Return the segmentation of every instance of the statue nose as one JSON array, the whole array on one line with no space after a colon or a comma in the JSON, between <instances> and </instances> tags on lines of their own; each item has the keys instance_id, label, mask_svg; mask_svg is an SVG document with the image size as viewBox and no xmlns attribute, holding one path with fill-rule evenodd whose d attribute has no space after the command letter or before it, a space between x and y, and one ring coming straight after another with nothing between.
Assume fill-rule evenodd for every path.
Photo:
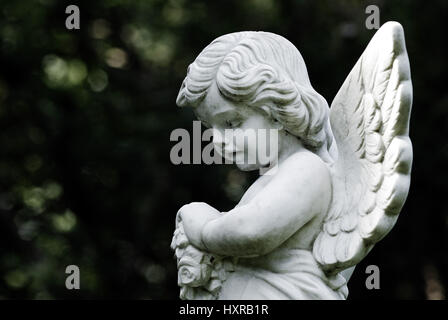
<instances>
[{"instance_id":1,"label":"statue nose","mask_svg":"<svg viewBox=\"0 0 448 320\"><path fill-rule=\"evenodd\" d=\"M229 139L233 139L230 137L226 137L226 136L223 131L215 128L213 130L213 141L214 147L217 152L223 156L224 156L225 153L232 152L233 148L233 144L229 144Z\"/></svg>"}]
</instances>

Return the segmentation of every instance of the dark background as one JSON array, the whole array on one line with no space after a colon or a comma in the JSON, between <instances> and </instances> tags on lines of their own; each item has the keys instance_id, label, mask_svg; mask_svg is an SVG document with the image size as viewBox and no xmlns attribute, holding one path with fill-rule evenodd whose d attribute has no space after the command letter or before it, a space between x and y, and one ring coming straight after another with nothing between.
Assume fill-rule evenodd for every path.
<instances>
[{"instance_id":1,"label":"dark background","mask_svg":"<svg viewBox=\"0 0 448 320\"><path fill-rule=\"evenodd\" d=\"M365 7L370 4L379 5L381 23L394 19L404 26L411 67L414 95L410 135L415 149L410 193L397 224L357 268L350 282L350 299L444 299L448 283L447 198L446 164L448 159L447 126L448 114L446 29L448 1L309 1L231 0L216 2L201 0L98 0L65 2L53 0L25 1L1 0L0 5L0 298L52 299L95 298L178 299L176 265L170 246L175 214L183 204L193 201L204 201L223 211L231 208L257 174L241 173L232 165L172 165L169 156L173 142L168 138L174 128L192 129L193 111L176 107L175 100L187 67L207 44L220 35L241 30L262 30L280 34L297 46L305 59L313 86L330 102L375 31L365 28ZM81 272L81 290L65 289L65 267L70 264L79 265ZM81 30L65 29L65 9L68 4L78 4L81 14ZM371 264L378 265L381 271L381 290L367 290L365 268Z\"/></svg>"}]
</instances>

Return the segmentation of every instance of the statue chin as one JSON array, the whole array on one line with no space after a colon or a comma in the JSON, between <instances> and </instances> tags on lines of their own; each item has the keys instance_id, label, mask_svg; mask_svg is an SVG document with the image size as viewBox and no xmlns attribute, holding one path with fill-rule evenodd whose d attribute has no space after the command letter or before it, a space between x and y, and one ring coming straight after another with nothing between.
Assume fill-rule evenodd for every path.
<instances>
[{"instance_id":1,"label":"statue chin","mask_svg":"<svg viewBox=\"0 0 448 320\"><path fill-rule=\"evenodd\" d=\"M258 164L252 164L240 163L236 163L236 166L242 171L252 171L259 170L261 166Z\"/></svg>"},{"instance_id":2,"label":"statue chin","mask_svg":"<svg viewBox=\"0 0 448 320\"><path fill-rule=\"evenodd\" d=\"M270 164L270 162L266 163L250 163L244 162L236 161L234 162L240 171L252 171L269 168Z\"/></svg>"},{"instance_id":3,"label":"statue chin","mask_svg":"<svg viewBox=\"0 0 448 320\"><path fill-rule=\"evenodd\" d=\"M226 161L230 161L235 164L238 168L239 170L244 171L254 171L266 166L266 167L270 164L266 164L266 165L258 163L258 161L250 161L244 153L238 153L226 157L224 154L224 159L225 157Z\"/></svg>"}]
</instances>

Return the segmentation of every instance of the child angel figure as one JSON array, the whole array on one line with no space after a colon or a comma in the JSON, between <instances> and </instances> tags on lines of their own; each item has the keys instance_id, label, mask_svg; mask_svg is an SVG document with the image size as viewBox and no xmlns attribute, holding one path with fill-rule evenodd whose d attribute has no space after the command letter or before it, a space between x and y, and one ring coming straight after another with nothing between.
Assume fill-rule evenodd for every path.
<instances>
[{"instance_id":1,"label":"child angel figure","mask_svg":"<svg viewBox=\"0 0 448 320\"><path fill-rule=\"evenodd\" d=\"M238 168L244 171L276 166L275 174L262 175L247 190L236 207L228 212L222 212L205 203L196 202L185 205L178 211L173 246L178 263L182 299L345 299L348 294L347 283L354 268L368 253L392 228L405 201L409 189L412 158L412 147L408 134L412 95L409 64L401 24L389 21L376 33L337 94L330 109L325 99L314 90L309 80L305 63L296 47L283 37L267 32L238 32L219 37L204 49L190 66L177 98L178 106L190 106L199 120L212 129L215 150L225 158L248 159L248 155L259 152L260 145L251 141L241 145L223 132L227 129L234 129L241 134L248 130L278 130L277 154L255 162L236 161Z\"/></svg>"}]
</instances>

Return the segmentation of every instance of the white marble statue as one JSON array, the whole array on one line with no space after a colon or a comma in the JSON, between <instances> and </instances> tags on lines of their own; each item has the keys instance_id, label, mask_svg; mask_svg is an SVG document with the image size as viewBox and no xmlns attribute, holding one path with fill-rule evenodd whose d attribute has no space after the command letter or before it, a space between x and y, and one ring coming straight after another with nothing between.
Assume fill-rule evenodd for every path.
<instances>
[{"instance_id":1,"label":"white marble statue","mask_svg":"<svg viewBox=\"0 0 448 320\"><path fill-rule=\"evenodd\" d=\"M346 299L348 294L347 283L355 267L393 227L408 194L412 156L412 146L408 134L409 119L412 101L412 86L403 30L399 23L389 21L378 30L343 84L329 108L325 99L314 90L310 83L304 61L295 46L281 36L266 32L238 32L219 37L206 47L189 67L177 98L177 105L192 107L198 119L215 132L213 142L217 151L225 157L246 155L258 147L250 142L243 149L231 139L223 139L223 130L239 128L241 133L253 129L278 129L278 154L266 163L237 163L238 168L245 171L271 166L275 160L276 171L272 174L261 175L246 192L236 207L228 212L222 212L205 203L196 202L185 205L178 211L172 245L178 264L178 281L181 299Z\"/></svg>"}]
</instances>

